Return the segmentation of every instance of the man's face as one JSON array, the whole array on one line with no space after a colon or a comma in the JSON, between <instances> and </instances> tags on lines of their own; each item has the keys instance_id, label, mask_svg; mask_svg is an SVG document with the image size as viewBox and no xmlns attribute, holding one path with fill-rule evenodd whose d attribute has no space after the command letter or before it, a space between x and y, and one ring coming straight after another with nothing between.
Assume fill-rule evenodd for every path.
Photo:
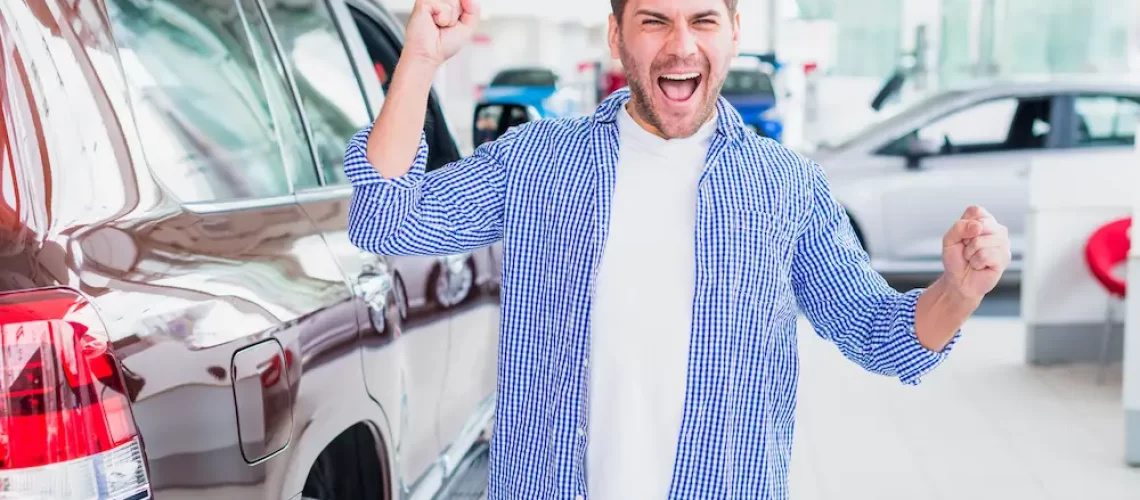
<instances>
[{"instance_id":1,"label":"man's face","mask_svg":"<svg viewBox=\"0 0 1140 500\"><path fill-rule=\"evenodd\" d=\"M611 15L609 29L609 43L613 56L620 59L626 71L631 93L634 116L665 138L689 137L709 120L715 111L717 97L726 76L732 58L736 55L739 32L739 16L729 13L724 0L629 0L619 22Z\"/></svg>"}]
</instances>

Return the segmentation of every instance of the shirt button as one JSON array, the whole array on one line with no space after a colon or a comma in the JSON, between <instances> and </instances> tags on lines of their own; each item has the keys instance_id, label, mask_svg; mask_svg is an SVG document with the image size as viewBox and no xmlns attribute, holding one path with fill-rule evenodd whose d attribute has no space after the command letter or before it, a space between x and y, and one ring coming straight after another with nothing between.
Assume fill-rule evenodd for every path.
<instances>
[{"instance_id":1,"label":"shirt button","mask_svg":"<svg viewBox=\"0 0 1140 500\"><path fill-rule=\"evenodd\" d=\"M580 427L580 428L577 429L577 434L581 437L587 436L586 435L586 431L585 429Z\"/></svg>"},{"instance_id":2,"label":"shirt button","mask_svg":"<svg viewBox=\"0 0 1140 500\"><path fill-rule=\"evenodd\" d=\"M589 359L588 357L584 359L583 363L583 367L588 368L589 366Z\"/></svg>"},{"instance_id":3,"label":"shirt button","mask_svg":"<svg viewBox=\"0 0 1140 500\"><path fill-rule=\"evenodd\" d=\"M577 495L575 498L575 500L585 500L585 497L582 495Z\"/></svg>"}]
</instances>

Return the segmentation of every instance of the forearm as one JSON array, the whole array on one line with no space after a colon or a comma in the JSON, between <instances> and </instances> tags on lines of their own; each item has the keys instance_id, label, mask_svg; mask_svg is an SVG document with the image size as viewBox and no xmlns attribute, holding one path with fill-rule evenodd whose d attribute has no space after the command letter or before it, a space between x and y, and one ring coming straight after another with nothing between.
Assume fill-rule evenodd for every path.
<instances>
[{"instance_id":1,"label":"forearm","mask_svg":"<svg viewBox=\"0 0 1140 500\"><path fill-rule=\"evenodd\" d=\"M374 124L367 143L367 160L380 175L388 179L397 178L407 173L416 159L426 115L428 97L437 68L432 62L413 57L402 57L397 65L382 109Z\"/></svg>"},{"instance_id":2,"label":"forearm","mask_svg":"<svg viewBox=\"0 0 1140 500\"><path fill-rule=\"evenodd\" d=\"M930 351L941 352L955 336L965 322L979 306L981 299L964 296L946 282L944 278L940 278L924 291L919 298L915 310L915 332L920 343Z\"/></svg>"}]
</instances>

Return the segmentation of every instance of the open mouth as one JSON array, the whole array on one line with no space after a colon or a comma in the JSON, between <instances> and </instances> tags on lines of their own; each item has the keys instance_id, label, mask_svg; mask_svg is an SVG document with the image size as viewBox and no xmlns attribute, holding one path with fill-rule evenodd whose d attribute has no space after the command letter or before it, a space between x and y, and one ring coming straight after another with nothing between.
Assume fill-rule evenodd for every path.
<instances>
[{"instance_id":1,"label":"open mouth","mask_svg":"<svg viewBox=\"0 0 1140 500\"><path fill-rule=\"evenodd\" d=\"M683 102L687 101L694 95L702 80L701 73L691 72L689 73L675 73L663 75L658 78L658 85L665 97L671 101L678 102Z\"/></svg>"}]
</instances>

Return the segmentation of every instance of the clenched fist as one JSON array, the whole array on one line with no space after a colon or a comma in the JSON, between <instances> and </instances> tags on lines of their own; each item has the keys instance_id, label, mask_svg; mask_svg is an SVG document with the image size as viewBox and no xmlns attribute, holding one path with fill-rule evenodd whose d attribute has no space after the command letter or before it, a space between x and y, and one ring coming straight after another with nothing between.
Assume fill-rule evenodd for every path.
<instances>
[{"instance_id":1,"label":"clenched fist","mask_svg":"<svg viewBox=\"0 0 1140 500\"><path fill-rule=\"evenodd\" d=\"M416 0L407 26L405 46L402 57L411 57L426 61L437 67L456 54L472 37L480 15L478 0Z\"/></svg>"},{"instance_id":2,"label":"clenched fist","mask_svg":"<svg viewBox=\"0 0 1140 500\"><path fill-rule=\"evenodd\" d=\"M963 296L974 299L980 299L995 287L1011 260L1011 250L1008 229L999 223L984 208L971 206L946 234L943 241L942 259L947 283Z\"/></svg>"}]
</instances>

